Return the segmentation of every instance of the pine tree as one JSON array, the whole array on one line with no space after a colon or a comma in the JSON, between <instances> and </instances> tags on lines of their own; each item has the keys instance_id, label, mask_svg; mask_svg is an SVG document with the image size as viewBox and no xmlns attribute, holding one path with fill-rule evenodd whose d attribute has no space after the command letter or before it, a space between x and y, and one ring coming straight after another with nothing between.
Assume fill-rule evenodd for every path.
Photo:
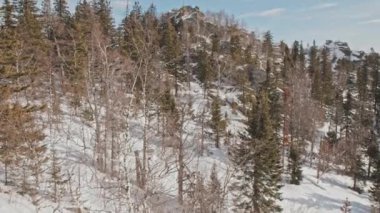
<instances>
[{"instance_id":1,"label":"pine tree","mask_svg":"<svg viewBox=\"0 0 380 213\"><path fill-rule=\"evenodd\" d=\"M221 111L220 106L220 101L217 97L213 99L211 106L211 117L212 115L211 122L211 126L214 132L215 136L215 146L216 148L220 148L220 137L222 136L222 132L224 128L224 122L222 119Z\"/></svg>"},{"instance_id":2,"label":"pine tree","mask_svg":"<svg viewBox=\"0 0 380 213\"><path fill-rule=\"evenodd\" d=\"M107 38L113 38L114 31L113 22L114 22L112 17L111 10L110 1L108 0L97 0L95 1L94 2L94 11L98 18L102 31L103 35Z\"/></svg>"},{"instance_id":3,"label":"pine tree","mask_svg":"<svg viewBox=\"0 0 380 213\"><path fill-rule=\"evenodd\" d=\"M212 70L212 65L211 58L208 54L204 49L202 49L198 51L198 76L199 80L203 83L204 95L205 96L208 89L210 88L211 82L214 79L215 75L213 68Z\"/></svg>"},{"instance_id":4,"label":"pine tree","mask_svg":"<svg viewBox=\"0 0 380 213\"><path fill-rule=\"evenodd\" d=\"M0 10L2 15L1 19L3 23L2 26L2 30L13 28L15 27L15 6L9 1L11 0L4 0L2 7L0 7Z\"/></svg>"},{"instance_id":5,"label":"pine tree","mask_svg":"<svg viewBox=\"0 0 380 213\"><path fill-rule=\"evenodd\" d=\"M70 12L68 8L67 1L65 0L55 0L54 3L54 10L56 14L58 17L67 21L70 17Z\"/></svg>"},{"instance_id":6,"label":"pine tree","mask_svg":"<svg viewBox=\"0 0 380 213\"><path fill-rule=\"evenodd\" d=\"M43 32L42 24L39 20L40 15L37 8L35 0L19 0L16 8L17 14L17 22L18 24L16 28L17 34L17 41L20 46L17 64L18 72L23 72L28 73L29 81L35 83L29 86L34 86L39 83L44 79L42 74L45 69L45 65L48 58L46 53L48 48L47 44L44 39ZM32 92L36 92L33 89Z\"/></svg>"},{"instance_id":7,"label":"pine tree","mask_svg":"<svg viewBox=\"0 0 380 213\"><path fill-rule=\"evenodd\" d=\"M4 20L0 34L0 68L0 127L0 159L3 163L5 167L5 183L8 184L10 179L8 171L10 167L19 168L23 156L31 156L35 153L39 153L40 142L44 137L41 130L37 128L33 115L35 111L39 110L39 107L27 105L23 105L12 99L21 92L25 92L30 85L25 80L32 69L24 62L35 58L30 58L26 55L21 56L23 61L19 61L17 53L21 47L18 27L14 21L15 14L15 10L9 1L5 1L4 5L1 9L3 15L2 18ZM19 17L33 15L26 11L31 10L26 6L34 6L28 4L24 5L20 3L23 7L21 11L26 12ZM38 163L38 159L33 158L29 161L32 165ZM28 167L23 168L29 171L34 168ZM22 64L24 65L22 68L17 66ZM21 38L26 42L25 38ZM28 27L34 27L32 25Z\"/></svg>"},{"instance_id":8,"label":"pine tree","mask_svg":"<svg viewBox=\"0 0 380 213\"><path fill-rule=\"evenodd\" d=\"M268 31L264 33L263 44L262 48L264 54L267 58L267 61L269 57L270 58L272 58L273 54L273 36L271 32L269 31Z\"/></svg>"},{"instance_id":9,"label":"pine tree","mask_svg":"<svg viewBox=\"0 0 380 213\"><path fill-rule=\"evenodd\" d=\"M298 64L300 56L300 50L299 52L300 45L298 41L294 41L292 49L292 57L293 65L295 69L298 69Z\"/></svg>"},{"instance_id":10,"label":"pine tree","mask_svg":"<svg viewBox=\"0 0 380 213\"><path fill-rule=\"evenodd\" d=\"M242 53L241 40L239 35L235 33L235 34L232 35L230 39L230 52L231 56L234 61L239 63L241 58Z\"/></svg>"},{"instance_id":11,"label":"pine tree","mask_svg":"<svg viewBox=\"0 0 380 213\"><path fill-rule=\"evenodd\" d=\"M312 96L315 100L320 101L322 104L323 99L322 90L321 69L320 71L319 61L318 50L314 42L314 44L311 48L309 56L309 65L308 69L311 76L312 82L311 90Z\"/></svg>"},{"instance_id":12,"label":"pine tree","mask_svg":"<svg viewBox=\"0 0 380 213\"><path fill-rule=\"evenodd\" d=\"M380 210L380 160L379 155L378 155L375 160L375 170L373 174L373 186L370 188L369 193L370 193L370 197L376 209L376 210Z\"/></svg>"},{"instance_id":13,"label":"pine tree","mask_svg":"<svg viewBox=\"0 0 380 213\"><path fill-rule=\"evenodd\" d=\"M32 52L32 49L43 46L42 45L42 41L43 37L41 31L42 33L42 28L38 19L39 14L38 13L38 9L36 5L36 1L34 0L20 0L17 9L18 16L17 19L19 24L18 26L18 30L21 36L22 41L26 43L30 49L27 50Z\"/></svg>"},{"instance_id":14,"label":"pine tree","mask_svg":"<svg viewBox=\"0 0 380 213\"><path fill-rule=\"evenodd\" d=\"M175 79L175 95L177 95L178 91L179 78L180 78L177 68L178 61L180 58L181 53L180 52L180 45L176 30L175 29L170 19L167 19L163 26L163 28L161 38L161 46L163 50L163 58L166 63L165 66L172 75L174 75Z\"/></svg>"},{"instance_id":15,"label":"pine tree","mask_svg":"<svg viewBox=\"0 0 380 213\"><path fill-rule=\"evenodd\" d=\"M321 65L321 82L323 98L323 103L327 105L331 105L333 102L334 95L334 91L332 75L332 67L331 62L329 58L330 54L328 49L326 46L322 51L321 56L322 60Z\"/></svg>"},{"instance_id":16,"label":"pine tree","mask_svg":"<svg viewBox=\"0 0 380 213\"><path fill-rule=\"evenodd\" d=\"M342 213L351 213L352 207L351 203L348 199L347 197L346 200L344 202L342 207L341 208Z\"/></svg>"},{"instance_id":17,"label":"pine tree","mask_svg":"<svg viewBox=\"0 0 380 213\"><path fill-rule=\"evenodd\" d=\"M374 127L375 125L374 133L376 133L376 139L378 139L380 135L380 74L379 76L380 70L380 55L377 53L372 52L368 57L367 55L366 61L369 61L365 64L369 64L372 81L371 89L373 104L374 114L375 118Z\"/></svg>"},{"instance_id":18,"label":"pine tree","mask_svg":"<svg viewBox=\"0 0 380 213\"><path fill-rule=\"evenodd\" d=\"M213 34L211 37L212 49L211 47L212 56L213 56L219 52L220 48L220 39L218 35L219 34Z\"/></svg>"},{"instance_id":19,"label":"pine tree","mask_svg":"<svg viewBox=\"0 0 380 213\"><path fill-rule=\"evenodd\" d=\"M357 71L357 87L359 95L359 100L364 101L367 99L368 91L368 65L366 61Z\"/></svg>"},{"instance_id":20,"label":"pine tree","mask_svg":"<svg viewBox=\"0 0 380 213\"><path fill-rule=\"evenodd\" d=\"M143 23L145 31L145 37L146 43L150 43L152 44L149 48L149 52L156 53L159 48L160 37L159 36L159 21L157 17L157 10L155 5L151 4L146 12L144 13L143 18Z\"/></svg>"},{"instance_id":21,"label":"pine tree","mask_svg":"<svg viewBox=\"0 0 380 213\"><path fill-rule=\"evenodd\" d=\"M89 64L89 56L91 36L92 29L94 25L92 21L93 20L93 13L90 4L86 0L82 1L76 6L75 11L73 18L73 29L72 29L74 36L73 41L68 40L68 43L75 43L74 47L67 46L68 49L65 48L65 50L71 50L67 56L67 62L71 63L64 63L61 58L59 62L61 71L61 75L63 79L68 78L71 88L74 93L73 99L71 100L71 104L76 107L80 106L81 95L82 96L84 92L85 86L82 82L84 82L86 74ZM64 37L60 37L56 39L62 39L64 42L68 38ZM71 65L70 67L66 67L65 65ZM58 36L61 34L54 33ZM64 31L62 34L66 34Z\"/></svg>"},{"instance_id":22,"label":"pine tree","mask_svg":"<svg viewBox=\"0 0 380 213\"><path fill-rule=\"evenodd\" d=\"M249 44L244 51L244 60L246 64L254 64L254 59L252 55L253 49L253 45L251 44Z\"/></svg>"},{"instance_id":23,"label":"pine tree","mask_svg":"<svg viewBox=\"0 0 380 213\"><path fill-rule=\"evenodd\" d=\"M217 211L223 208L223 202L222 187L217 174L217 169L216 164L213 164L213 166L210 174L210 178L207 186L208 198L207 203L210 210L210 212L219 212Z\"/></svg>"},{"instance_id":24,"label":"pine tree","mask_svg":"<svg viewBox=\"0 0 380 213\"><path fill-rule=\"evenodd\" d=\"M360 188L359 181L363 180L365 176L364 163L362 159L362 156L359 152L354 158L354 160L353 165L351 169L352 171L353 181L353 185L352 189L358 192L358 193L362 193L362 189Z\"/></svg>"},{"instance_id":25,"label":"pine tree","mask_svg":"<svg viewBox=\"0 0 380 213\"><path fill-rule=\"evenodd\" d=\"M304 73L306 69L306 62L305 51L303 47L303 44L301 43L299 51L299 60L300 66L299 68L301 73Z\"/></svg>"},{"instance_id":26,"label":"pine tree","mask_svg":"<svg viewBox=\"0 0 380 213\"><path fill-rule=\"evenodd\" d=\"M235 205L238 211L249 212L280 212L281 208L276 202L280 200L280 190L281 171L279 149L279 144L273 140L274 134L269 114L269 102L266 92L262 91L260 94L257 105L252 108L252 112L249 118L247 131L249 136L241 135L242 141L233 148L232 153L232 160L236 169L234 176L235 181L232 187L235 197Z\"/></svg>"},{"instance_id":27,"label":"pine tree","mask_svg":"<svg viewBox=\"0 0 380 213\"><path fill-rule=\"evenodd\" d=\"M298 152L300 152L295 145L293 145L290 147L289 156L289 161L288 168L290 172L290 184L292 184L299 185L302 180L302 174L300 153Z\"/></svg>"},{"instance_id":28,"label":"pine tree","mask_svg":"<svg viewBox=\"0 0 380 213\"><path fill-rule=\"evenodd\" d=\"M0 53L0 76L3 81L7 80L7 79L11 80L16 79L21 76L16 75L16 69L14 65L16 62L16 57L17 41L15 37L16 35L15 27L16 23L14 22L15 12L15 7L11 4L9 0L5 0L3 5L0 9L1 19L2 21L0 35L0 49L2 50ZM9 86L0 84L0 103L5 102L12 95L13 89L8 89Z\"/></svg>"},{"instance_id":29,"label":"pine tree","mask_svg":"<svg viewBox=\"0 0 380 213\"><path fill-rule=\"evenodd\" d=\"M53 202L59 202L61 198L64 194L65 193L63 185L68 182L68 180L62 172L61 169L61 162L58 157L55 149L54 148L51 152L51 163L50 174L51 176L50 180L52 185L52 196Z\"/></svg>"}]
</instances>

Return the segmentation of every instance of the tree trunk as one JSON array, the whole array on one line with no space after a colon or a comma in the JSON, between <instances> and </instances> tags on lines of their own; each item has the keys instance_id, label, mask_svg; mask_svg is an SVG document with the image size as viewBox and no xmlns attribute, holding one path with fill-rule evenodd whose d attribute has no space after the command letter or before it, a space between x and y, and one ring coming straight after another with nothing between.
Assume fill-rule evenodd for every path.
<instances>
[{"instance_id":1,"label":"tree trunk","mask_svg":"<svg viewBox=\"0 0 380 213\"><path fill-rule=\"evenodd\" d=\"M184 172L184 159L183 146L182 139L180 139L179 144L178 162L179 166L178 175L178 201L182 206L183 202L183 190Z\"/></svg>"},{"instance_id":2,"label":"tree trunk","mask_svg":"<svg viewBox=\"0 0 380 213\"><path fill-rule=\"evenodd\" d=\"M135 151L135 155L136 171L136 177L137 185L141 188L142 188L141 173L141 164L139 156L139 152L137 151Z\"/></svg>"},{"instance_id":3,"label":"tree trunk","mask_svg":"<svg viewBox=\"0 0 380 213\"><path fill-rule=\"evenodd\" d=\"M5 166L4 170L5 180L5 185L8 185L8 163L5 163L4 166Z\"/></svg>"},{"instance_id":4,"label":"tree trunk","mask_svg":"<svg viewBox=\"0 0 380 213\"><path fill-rule=\"evenodd\" d=\"M371 174L372 159L370 158L368 163L367 174L367 179L369 179Z\"/></svg>"}]
</instances>

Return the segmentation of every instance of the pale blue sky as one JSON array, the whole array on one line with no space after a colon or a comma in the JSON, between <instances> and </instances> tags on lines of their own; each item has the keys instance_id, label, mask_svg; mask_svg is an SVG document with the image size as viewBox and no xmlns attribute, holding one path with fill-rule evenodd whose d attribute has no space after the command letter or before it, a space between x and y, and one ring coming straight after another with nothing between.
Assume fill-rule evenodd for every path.
<instances>
[{"instance_id":1,"label":"pale blue sky","mask_svg":"<svg viewBox=\"0 0 380 213\"><path fill-rule=\"evenodd\" d=\"M159 12L165 11L185 5L199 6L202 10L217 11L224 10L228 13L243 21L248 29L261 33L268 30L272 31L274 36L275 41L284 40L289 43L298 40L311 44L314 38L318 44L322 44L326 39L347 41L353 49L359 49L368 50L373 47L380 52L380 0L139 0L143 7L147 8L149 4L153 3L156 5ZM127 2L134 3L134 0L110 0L113 8L117 24L125 13L125 9ZM68 0L72 8L80 0Z\"/></svg>"},{"instance_id":2,"label":"pale blue sky","mask_svg":"<svg viewBox=\"0 0 380 213\"><path fill-rule=\"evenodd\" d=\"M314 38L320 45L327 39L347 41L353 49L361 49L368 50L373 47L380 52L380 0L273 0L160 0L141 0L140 2L145 8L152 2L157 5L158 11L165 11L185 5L199 6L203 10L217 11L224 10L229 13L242 20L249 29L260 32L271 30L276 41L283 40L287 42L292 42L295 40L301 40L305 43L312 43ZM115 14L122 14L127 0L112 0L115 10ZM128 1L132 4L135 1Z\"/></svg>"}]
</instances>

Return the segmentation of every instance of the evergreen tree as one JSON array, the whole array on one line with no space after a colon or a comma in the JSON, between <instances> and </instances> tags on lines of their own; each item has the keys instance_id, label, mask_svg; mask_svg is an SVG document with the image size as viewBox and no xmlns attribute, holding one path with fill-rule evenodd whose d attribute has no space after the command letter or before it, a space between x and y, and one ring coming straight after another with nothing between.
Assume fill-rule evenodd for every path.
<instances>
[{"instance_id":1,"label":"evergreen tree","mask_svg":"<svg viewBox=\"0 0 380 213\"><path fill-rule=\"evenodd\" d=\"M222 209L223 205L223 201L222 188L221 184L218 178L216 164L213 164L213 165L210 176L209 182L207 186L207 190L209 195L208 198L208 208L210 208L210 212L216 212L221 209Z\"/></svg>"},{"instance_id":2,"label":"evergreen tree","mask_svg":"<svg viewBox=\"0 0 380 213\"><path fill-rule=\"evenodd\" d=\"M352 166L351 170L353 178L353 190L357 191L358 193L362 193L362 189L360 188L359 181L363 180L365 176L365 174L364 163L362 159L362 156L359 152L354 158L353 166Z\"/></svg>"},{"instance_id":3,"label":"evergreen tree","mask_svg":"<svg viewBox=\"0 0 380 213\"><path fill-rule=\"evenodd\" d=\"M219 34L213 34L211 38L212 47L211 51L212 49L211 53L212 51L212 56L214 56L214 54L218 53L220 48L220 39L218 35Z\"/></svg>"},{"instance_id":4,"label":"evergreen tree","mask_svg":"<svg viewBox=\"0 0 380 213\"><path fill-rule=\"evenodd\" d=\"M373 185L370 189L369 191L370 197L376 209L376 210L380 210L380 160L379 155L378 155L375 160L375 170L373 174Z\"/></svg>"},{"instance_id":5,"label":"evergreen tree","mask_svg":"<svg viewBox=\"0 0 380 213\"><path fill-rule=\"evenodd\" d=\"M167 19L163 25L162 27L161 40L161 46L163 50L163 58L166 63L165 66L172 75L174 75L175 79L175 95L177 95L178 89L179 74L177 69L177 65L180 58L180 45L176 30L175 29L170 19Z\"/></svg>"},{"instance_id":6,"label":"evergreen tree","mask_svg":"<svg viewBox=\"0 0 380 213\"><path fill-rule=\"evenodd\" d=\"M221 137L224 125L224 120L223 122L221 112L220 105L219 101L220 103L219 97L218 99L217 97L213 99L211 106L211 117L212 115L211 122L211 126L214 132L215 136L215 147L218 148L220 147L220 137Z\"/></svg>"},{"instance_id":7,"label":"evergreen tree","mask_svg":"<svg viewBox=\"0 0 380 213\"><path fill-rule=\"evenodd\" d=\"M290 51L287 45L285 43L284 45L283 58L283 62L281 72L281 77L285 84L289 82L290 79L289 79L291 72L292 61L290 55Z\"/></svg>"},{"instance_id":8,"label":"evergreen tree","mask_svg":"<svg viewBox=\"0 0 380 213\"><path fill-rule=\"evenodd\" d=\"M234 147L231 158L236 168L236 173L233 174L235 181L232 187L235 197L235 204L238 211L251 212L280 212L281 208L276 202L280 200L280 193L281 167L279 161L279 144L273 140L274 134L272 127L272 122L269 113L269 101L266 92L262 91L258 99L258 103L252 108L252 112L249 118L247 131L249 136L241 135L242 141Z\"/></svg>"},{"instance_id":9,"label":"evergreen tree","mask_svg":"<svg viewBox=\"0 0 380 213\"><path fill-rule=\"evenodd\" d=\"M38 20L38 9L36 5L36 1L34 0L20 0L17 9L18 16L17 18L19 23L18 28L20 35L22 35L21 39L26 43L29 44L29 48L34 48L41 47L42 39L42 29L39 21Z\"/></svg>"},{"instance_id":10,"label":"evergreen tree","mask_svg":"<svg viewBox=\"0 0 380 213\"><path fill-rule=\"evenodd\" d=\"M299 51L299 60L300 66L299 68L301 73L305 72L306 68L305 65L306 67L306 62L305 51L303 47L303 44L301 43Z\"/></svg>"},{"instance_id":11,"label":"evergreen tree","mask_svg":"<svg viewBox=\"0 0 380 213\"><path fill-rule=\"evenodd\" d=\"M252 55L253 49L253 45L251 44L249 44L244 51L244 62L247 64L254 64L254 59Z\"/></svg>"},{"instance_id":12,"label":"evergreen tree","mask_svg":"<svg viewBox=\"0 0 380 213\"><path fill-rule=\"evenodd\" d=\"M299 185L302 180L302 178L301 159L300 152L296 146L297 145L291 145L289 153L289 161L288 168L290 172L290 184L292 184Z\"/></svg>"},{"instance_id":13,"label":"evergreen tree","mask_svg":"<svg viewBox=\"0 0 380 213\"><path fill-rule=\"evenodd\" d=\"M32 154L38 154L45 151L39 149L40 143L44 136L35 121L32 114L40 108L29 105L23 105L13 99L17 95L21 92L25 92L29 85L26 80L33 69L35 62L35 57L27 55L29 53L34 53L32 46L29 41L24 35L20 36L20 25L16 25L15 18L15 7L8 1L4 1L4 5L0 8L3 22L1 27L0 36L0 110L0 161L4 164L5 178L5 184L8 184L10 179L9 172L10 167L16 170L21 167L26 171L31 172L34 168L29 166L39 163L37 158ZM22 28L26 31L36 26L36 9L33 1L23 1L17 6L20 13L18 17L18 23L22 22ZM17 54L24 46L20 46L21 41L25 43L25 55L19 55ZM29 157L29 165L23 165L19 163ZM37 181L38 179L38 174L34 173ZM25 23L31 23L30 27ZM13 176L13 180L18 179Z\"/></svg>"},{"instance_id":14,"label":"evergreen tree","mask_svg":"<svg viewBox=\"0 0 380 213\"><path fill-rule=\"evenodd\" d=\"M58 202L64 194L65 193L63 185L68 182L68 180L62 172L61 169L61 162L58 157L55 149L53 149L52 152L50 174L51 176L50 181L52 185L52 194L53 202Z\"/></svg>"},{"instance_id":15,"label":"evergreen tree","mask_svg":"<svg viewBox=\"0 0 380 213\"><path fill-rule=\"evenodd\" d=\"M321 71L319 65L319 61L318 50L315 44L314 42L314 44L311 48L309 56L309 65L308 69L312 80L312 84L311 89L312 97L316 100L322 102L323 97L322 96L322 88Z\"/></svg>"},{"instance_id":16,"label":"evergreen tree","mask_svg":"<svg viewBox=\"0 0 380 213\"><path fill-rule=\"evenodd\" d=\"M241 40L239 35L235 33L231 36L230 41L230 52L232 59L236 62L240 62L241 57L242 53Z\"/></svg>"},{"instance_id":17,"label":"evergreen tree","mask_svg":"<svg viewBox=\"0 0 380 213\"><path fill-rule=\"evenodd\" d=\"M266 31L268 32L265 32L263 42L263 47L262 47L264 55L268 58L272 58L273 54L273 36L271 32L270 31Z\"/></svg>"},{"instance_id":18,"label":"evergreen tree","mask_svg":"<svg viewBox=\"0 0 380 213\"><path fill-rule=\"evenodd\" d=\"M94 11L97 16L98 19L102 30L103 35L108 39L113 38L114 31L112 13L111 15L111 10L110 1L108 0L95 0L94 3Z\"/></svg>"},{"instance_id":19,"label":"evergreen tree","mask_svg":"<svg viewBox=\"0 0 380 213\"><path fill-rule=\"evenodd\" d=\"M298 41L294 41L292 49L292 60L294 64L293 67L294 65L295 69L298 69L298 64L300 56L300 52L299 51L300 45Z\"/></svg>"},{"instance_id":20,"label":"evergreen tree","mask_svg":"<svg viewBox=\"0 0 380 213\"><path fill-rule=\"evenodd\" d=\"M204 96L206 96L206 90L210 88L210 84L213 79L214 79L215 75L213 68L212 70L212 65L211 58L208 54L204 49L202 49L198 51L198 76L199 80L203 83L204 87Z\"/></svg>"},{"instance_id":21,"label":"evergreen tree","mask_svg":"<svg viewBox=\"0 0 380 213\"><path fill-rule=\"evenodd\" d=\"M380 74L379 76L380 70L380 55L377 53L372 52L369 56L366 57L367 64L369 65L371 77L372 77L372 81L371 90L372 96L371 96L373 104L374 114L375 120L374 124L375 130L374 128L374 133L376 133L376 139L378 139L380 135Z\"/></svg>"},{"instance_id":22,"label":"evergreen tree","mask_svg":"<svg viewBox=\"0 0 380 213\"><path fill-rule=\"evenodd\" d=\"M69 70L66 66L66 70L64 65L70 65L66 63L62 64L72 88L76 95L73 98L72 103L77 107L80 103L80 97L84 91L84 87L83 82L89 65L88 60L89 60L88 56L89 52L91 34L93 26L93 18L91 6L86 0L83 0L76 6L73 20L74 30L73 28L75 45L71 49L69 45L67 48L75 51L69 51L74 55L67 55L71 57L69 57L68 61L71 61L72 66ZM61 37L63 41L67 39L66 37ZM60 34L55 33L58 37ZM60 61L61 64L64 61ZM63 35L65 34L63 31Z\"/></svg>"},{"instance_id":23,"label":"evergreen tree","mask_svg":"<svg viewBox=\"0 0 380 213\"><path fill-rule=\"evenodd\" d=\"M360 67L357 71L357 87L359 95L359 100L364 101L368 100L367 99L368 91L368 66L367 62L364 62L362 67Z\"/></svg>"},{"instance_id":24,"label":"evergreen tree","mask_svg":"<svg viewBox=\"0 0 380 213\"><path fill-rule=\"evenodd\" d=\"M15 17L16 19L15 13L15 9L14 5L9 1L11 0L4 0L2 7L0 7L1 14L2 14L1 18L2 24L2 30L7 29L14 28L16 23L15 22Z\"/></svg>"},{"instance_id":25,"label":"evergreen tree","mask_svg":"<svg viewBox=\"0 0 380 213\"><path fill-rule=\"evenodd\" d=\"M19 47L18 42L18 35L16 31L15 14L15 7L11 4L9 0L5 0L3 5L0 9L0 14L2 14L1 18L2 22L0 34L0 49L2 50L0 53L0 64L2 65L0 68L2 74L9 74L13 73L13 74L17 72L14 66L16 63L17 58L16 51Z\"/></svg>"},{"instance_id":26,"label":"evergreen tree","mask_svg":"<svg viewBox=\"0 0 380 213\"><path fill-rule=\"evenodd\" d=\"M70 12L68 8L67 1L65 0L55 0L54 3L54 10L57 16L62 19L66 20L70 18Z\"/></svg>"},{"instance_id":27,"label":"evergreen tree","mask_svg":"<svg viewBox=\"0 0 380 213\"><path fill-rule=\"evenodd\" d=\"M321 91L323 95L322 100L323 98L323 103L327 105L331 105L333 102L334 95L334 91L332 75L332 67L331 62L329 58L330 56L329 51L327 47L324 47L321 54L322 59L321 66L321 83L322 89Z\"/></svg>"},{"instance_id":28,"label":"evergreen tree","mask_svg":"<svg viewBox=\"0 0 380 213\"><path fill-rule=\"evenodd\" d=\"M147 11L145 13L143 17L143 23L145 31L145 37L146 43L152 43L152 44L149 48L152 53L156 53L159 48L159 39L160 41L159 34L159 21L157 18L157 10L155 5L151 4Z\"/></svg>"},{"instance_id":29,"label":"evergreen tree","mask_svg":"<svg viewBox=\"0 0 380 213\"><path fill-rule=\"evenodd\" d=\"M346 199L340 209L341 209L342 213L351 213L352 207L351 203L348 199L347 197Z\"/></svg>"}]
</instances>

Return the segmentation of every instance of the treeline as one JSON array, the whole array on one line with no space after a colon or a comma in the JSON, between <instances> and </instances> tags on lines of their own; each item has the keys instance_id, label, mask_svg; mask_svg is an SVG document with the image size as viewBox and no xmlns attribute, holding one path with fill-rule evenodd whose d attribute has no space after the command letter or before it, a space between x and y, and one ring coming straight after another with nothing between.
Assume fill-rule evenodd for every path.
<instances>
[{"instance_id":1,"label":"treeline","mask_svg":"<svg viewBox=\"0 0 380 213\"><path fill-rule=\"evenodd\" d=\"M361 183L370 180L375 183L371 190L372 199L380 208L380 166L378 144L380 115L379 54L374 52L363 54L353 61L350 50L342 59L335 59L327 46L319 48L314 44L305 48L298 40L290 47L283 42L275 44L269 31L263 37L243 30L234 18L222 13L210 13L205 16L198 8L186 7L159 15L154 4L144 11L138 2L129 8L121 24L115 27L109 0L80 1L71 14L66 0L44 0L38 9L36 0L5 0L1 9L0 59L0 157L5 173L5 184L22 184L22 192L38 191L42 174L47 166L55 187L52 193L55 200L60 196L58 186L66 183L69 178L61 174L53 146L51 153L44 142L43 129L57 127L63 116L63 106L69 105L74 115L94 125L94 165L99 171L118 179L120 188L129 188L130 176L122 159L127 154L130 129L129 120L140 113L143 118L142 149L135 152L134 181L145 196L153 196L156 171L152 171L149 160L150 138L158 137L163 150L169 147L174 150L177 181L177 200L180 205L198 212L222 211L226 206L225 200L228 193L234 194L236 211L259 212L282 211L277 202L281 199L279 191L284 180L291 184L302 184L302 165L306 163L317 168L319 179L326 171L335 170L352 176L354 182L352 189L362 191ZM207 148L204 144L206 127L210 127L216 148L227 149L234 171L230 183L220 183L215 165L207 181L197 172L193 172L191 179L187 168L189 144L200 143L197 154L202 156ZM190 103L184 103L180 92L190 88L193 81L201 82L204 97L212 99L209 110L195 116ZM246 132L231 140L233 136L227 131L228 117L221 113L221 106L227 104L248 117ZM222 100L219 96L222 86L231 85L239 89L241 106ZM202 126L201 137L195 142L186 137L186 122L196 119ZM317 135L317 130L327 121L330 129L326 137ZM48 125L37 117L43 110L48 116Z\"/></svg>"}]
</instances>

